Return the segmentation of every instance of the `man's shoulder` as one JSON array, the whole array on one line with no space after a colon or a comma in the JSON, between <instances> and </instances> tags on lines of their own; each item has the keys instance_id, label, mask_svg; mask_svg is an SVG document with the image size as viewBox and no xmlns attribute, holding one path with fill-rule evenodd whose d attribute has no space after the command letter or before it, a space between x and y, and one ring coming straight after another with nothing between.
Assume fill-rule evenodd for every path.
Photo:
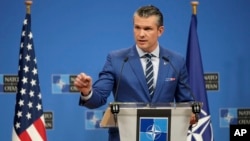
<instances>
[{"instance_id":1,"label":"man's shoulder","mask_svg":"<svg viewBox=\"0 0 250 141\"><path fill-rule=\"evenodd\" d=\"M128 48L123 48L110 51L110 54L115 54L124 53L130 51L131 47L126 47Z\"/></svg>"},{"instance_id":2,"label":"man's shoulder","mask_svg":"<svg viewBox=\"0 0 250 141\"><path fill-rule=\"evenodd\" d=\"M184 56L178 52L165 48L161 46L160 47L160 53L164 56L169 57L173 58L171 57L176 58L180 58L180 59L184 58Z\"/></svg>"},{"instance_id":3,"label":"man's shoulder","mask_svg":"<svg viewBox=\"0 0 250 141\"><path fill-rule=\"evenodd\" d=\"M114 56L122 56L130 54L132 51L133 53L134 48L133 50L134 46L130 46L132 47L128 47L115 50L109 52L109 55Z\"/></svg>"}]
</instances>

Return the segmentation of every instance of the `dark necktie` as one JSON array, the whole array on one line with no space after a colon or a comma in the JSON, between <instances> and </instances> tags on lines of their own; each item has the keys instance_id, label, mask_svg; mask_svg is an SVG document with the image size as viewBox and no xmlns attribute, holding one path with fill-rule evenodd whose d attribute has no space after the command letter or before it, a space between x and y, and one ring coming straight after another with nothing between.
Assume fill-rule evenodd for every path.
<instances>
[{"instance_id":1,"label":"dark necktie","mask_svg":"<svg viewBox=\"0 0 250 141\"><path fill-rule=\"evenodd\" d=\"M145 72L146 76L146 80L148 87L150 96L152 97L154 92L153 81L154 83L154 78L153 65L151 59L151 57L154 55L150 54L145 54L146 60L147 58L146 67L146 74Z\"/></svg>"}]
</instances>

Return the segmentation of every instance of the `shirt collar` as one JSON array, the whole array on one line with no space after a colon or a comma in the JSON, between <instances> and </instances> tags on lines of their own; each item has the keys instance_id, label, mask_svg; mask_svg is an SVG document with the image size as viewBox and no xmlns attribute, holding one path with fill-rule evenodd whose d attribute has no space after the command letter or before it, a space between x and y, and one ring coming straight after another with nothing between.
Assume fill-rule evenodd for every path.
<instances>
[{"instance_id":1,"label":"shirt collar","mask_svg":"<svg viewBox=\"0 0 250 141\"><path fill-rule=\"evenodd\" d=\"M156 49L151 52L145 52L142 50L136 45L136 48L138 53L140 57L140 58L144 56L145 54L150 53L155 57L159 58L159 45L158 43Z\"/></svg>"}]
</instances>

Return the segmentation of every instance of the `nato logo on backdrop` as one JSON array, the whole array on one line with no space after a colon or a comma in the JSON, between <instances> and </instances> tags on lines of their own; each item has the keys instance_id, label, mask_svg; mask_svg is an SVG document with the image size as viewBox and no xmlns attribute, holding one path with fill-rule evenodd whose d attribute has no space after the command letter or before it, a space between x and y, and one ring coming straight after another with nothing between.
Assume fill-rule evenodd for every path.
<instances>
[{"instance_id":1,"label":"nato logo on backdrop","mask_svg":"<svg viewBox=\"0 0 250 141\"><path fill-rule=\"evenodd\" d=\"M250 136L250 108L222 108L224 109L220 109L220 126L223 127L229 127L230 139L230 141L239 141L237 140L244 141L248 141Z\"/></svg>"},{"instance_id":2,"label":"nato logo on backdrop","mask_svg":"<svg viewBox=\"0 0 250 141\"><path fill-rule=\"evenodd\" d=\"M68 74L52 74L52 93L55 94L73 93L77 93L79 92L74 86L74 81L76 77L76 75Z\"/></svg>"},{"instance_id":3,"label":"nato logo on backdrop","mask_svg":"<svg viewBox=\"0 0 250 141\"><path fill-rule=\"evenodd\" d=\"M16 93L17 91L17 84L19 80L18 76L17 75L7 74L0 74L0 93Z\"/></svg>"},{"instance_id":4,"label":"nato logo on backdrop","mask_svg":"<svg viewBox=\"0 0 250 141\"><path fill-rule=\"evenodd\" d=\"M250 122L250 109L248 108L222 108L224 109L220 109L220 127L227 127L227 128L231 125L244 125L248 124L249 126Z\"/></svg>"},{"instance_id":5,"label":"nato logo on backdrop","mask_svg":"<svg viewBox=\"0 0 250 141\"><path fill-rule=\"evenodd\" d=\"M85 118L85 129L89 130L102 129L104 129L100 127L100 123L102 119L104 112L103 110L87 110L85 113L86 117Z\"/></svg>"},{"instance_id":6,"label":"nato logo on backdrop","mask_svg":"<svg viewBox=\"0 0 250 141\"><path fill-rule=\"evenodd\" d=\"M75 93L76 93L80 92L74 86L74 81L76 77L76 75L72 74L52 74L52 93L55 94ZM18 75L10 74L0 74L0 93L16 93L17 89L17 84L19 80Z\"/></svg>"}]
</instances>

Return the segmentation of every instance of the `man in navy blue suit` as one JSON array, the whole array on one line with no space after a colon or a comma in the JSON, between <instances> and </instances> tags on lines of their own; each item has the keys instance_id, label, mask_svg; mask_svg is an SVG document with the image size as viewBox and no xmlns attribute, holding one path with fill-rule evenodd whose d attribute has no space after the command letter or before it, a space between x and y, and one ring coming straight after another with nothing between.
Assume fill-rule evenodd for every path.
<instances>
[{"instance_id":1,"label":"man in navy blue suit","mask_svg":"<svg viewBox=\"0 0 250 141\"><path fill-rule=\"evenodd\" d=\"M150 5L141 7L134 13L133 22L134 26L133 27L135 43L132 47L110 52L107 56L106 62L102 70L99 74L98 80L92 85L92 78L84 73L80 73L76 78L74 84L81 93L80 101L80 105L93 109L93 108L97 108L105 104L111 93L116 94L115 100L118 102L133 102L156 103L179 102L185 102L194 100L186 86L188 82L188 75L184 58L180 55L163 47L159 44L158 39L164 32L163 20L163 16L160 10L154 6ZM109 141L119 141L119 132L117 128L109 128ZM150 90L149 90L146 78L146 73L147 63L150 59L151 63L151 68L153 72L150 79ZM149 54L151 59L145 58L145 54ZM195 117L191 116L191 121ZM116 87L119 82L119 88Z\"/></svg>"}]
</instances>

